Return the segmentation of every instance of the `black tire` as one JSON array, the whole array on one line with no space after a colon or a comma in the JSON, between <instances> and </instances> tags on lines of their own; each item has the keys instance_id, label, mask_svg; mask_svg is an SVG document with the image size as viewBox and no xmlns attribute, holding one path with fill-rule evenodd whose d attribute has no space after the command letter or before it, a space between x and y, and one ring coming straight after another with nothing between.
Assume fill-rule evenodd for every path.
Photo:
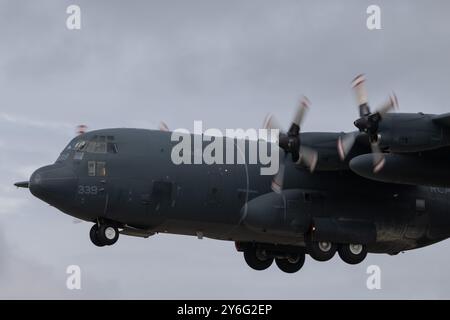
<instances>
[{"instance_id":1,"label":"black tire","mask_svg":"<svg viewBox=\"0 0 450 320\"><path fill-rule=\"evenodd\" d=\"M108 246L112 245L117 242L117 241L119 237L119 232L117 228L113 226L106 224L100 226L97 233L99 241L105 245L109 245Z\"/></svg>"},{"instance_id":2,"label":"black tire","mask_svg":"<svg viewBox=\"0 0 450 320\"><path fill-rule=\"evenodd\" d=\"M255 270L261 271L266 269L270 267L272 264L274 259L270 257L261 257L261 254L259 254L259 251L257 252L258 249L254 247L250 247L244 250L244 258L249 267L250 267Z\"/></svg>"},{"instance_id":3,"label":"black tire","mask_svg":"<svg viewBox=\"0 0 450 320\"><path fill-rule=\"evenodd\" d=\"M287 273L293 273L297 272L303 267L305 260L305 254L303 253L298 253L300 254L283 259L276 259L276 263L279 269L284 272Z\"/></svg>"},{"instance_id":4,"label":"black tire","mask_svg":"<svg viewBox=\"0 0 450 320\"><path fill-rule=\"evenodd\" d=\"M334 256L338 248L337 245L331 242L319 241L315 241L309 240L307 241L306 242L306 246L308 254L314 259L321 262L331 260Z\"/></svg>"},{"instance_id":5,"label":"black tire","mask_svg":"<svg viewBox=\"0 0 450 320\"><path fill-rule=\"evenodd\" d=\"M99 240L98 235L98 228L97 224L94 224L91 229L89 234L90 236L91 242L95 245L99 247L101 247L105 245Z\"/></svg>"},{"instance_id":6,"label":"black tire","mask_svg":"<svg viewBox=\"0 0 450 320\"><path fill-rule=\"evenodd\" d=\"M367 254L367 249L365 245L357 244L359 245L351 244L343 244L339 246L338 253L341 259L345 262L349 264L354 265L360 263L366 258ZM354 247L357 246L359 247Z\"/></svg>"}]
</instances>

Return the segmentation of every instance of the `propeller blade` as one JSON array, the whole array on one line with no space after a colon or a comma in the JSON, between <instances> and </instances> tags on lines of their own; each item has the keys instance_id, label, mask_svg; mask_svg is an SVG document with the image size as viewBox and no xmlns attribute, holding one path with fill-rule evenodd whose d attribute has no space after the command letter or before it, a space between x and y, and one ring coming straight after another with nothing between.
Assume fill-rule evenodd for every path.
<instances>
[{"instance_id":1,"label":"propeller blade","mask_svg":"<svg viewBox=\"0 0 450 320\"><path fill-rule=\"evenodd\" d=\"M83 125L78 125L76 128L76 134L79 135L84 134L87 130L88 127L87 126L82 124Z\"/></svg>"},{"instance_id":2,"label":"propeller blade","mask_svg":"<svg viewBox=\"0 0 450 320\"><path fill-rule=\"evenodd\" d=\"M303 122L305 116L311 104L309 100L306 96L302 96L301 100L300 101L299 106L295 115L293 123L298 125L300 127Z\"/></svg>"},{"instance_id":3,"label":"propeller blade","mask_svg":"<svg viewBox=\"0 0 450 320\"><path fill-rule=\"evenodd\" d=\"M169 128L165 122L161 121L159 124L159 129L160 131L164 131L166 132L170 131Z\"/></svg>"},{"instance_id":4,"label":"propeller blade","mask_svg":"<svg viewBox=\"0 0 450 320\"><path fill-rule=\"evenodd\" d=\"M310 101L309 100L306 96L302 96L302 97L299 104L288 132L288 135L293 136L298 136L300 132L300 127L304 120L310 105Z\"/></svg>"},{"instance_id":5,"label":"propeller blade","mask_svg":"<svg viewBox=\"0 0 450 320\"><path fill-rule=\"evenodd\" d=\"M362 117L368 114L370 114L370 109L368 105L368 99L367 92L365 86L365 75L361 74L359 75L353 79L352 83L352 87L355 93L355 94L359 108L360 117Z\"/></svg>"},{"instance_id":6,"label":"propeller blade","mask_svg":"<svg viewBox=\"0 0 450 320\"><path fill-rule=\"evenodd\" d=\"M376 173L383 169L383 168L385 164L385 157L380 148L377 141L370 144L372 145L371 146L373 155L374 165L374 173Z\"/></svg>"},{"instance_id":7,"label":"propeller blade","mask_svg":"<svg viewBox=\"0 0 450 320\"><path fill-rule=\"evenodd\" d=\"M312 173L315 169L318 161L318 152L315 150L309 147L305 146L301 146L300 148L298 164L302 163L303 162L309 168Z\"/></svg>"},{"instance_id":8,"label":"propeller blade","mask_svg":"<svg viewBox=\"0 0 450 320\"><path fill-rule=\"evenodd\" d=\"M281 132L283 131L279 123L274 115L269 113L266 116L263 123L263 128L266 129L270 130L271 129L277 129Z\"/></svg>"},{"instance_id":9,"label":"propeller blade","mask_svg":"<svg viewBox=\"0 0 450 320\"><path fill-rule=\"evenodd\" d=\"M283 188L284 178L285 166L285 162L287 155L287 153L285 153L285 155L280 162L279 167L277 174L273 177L271 187L274 192L279 194L282 192Z\"/></svg>"},{"instance_id":10,"label":"propeller blade","mask_svg":"<svg viewBox=\"0 0 450 320\"><path fill-rule=\"evenodd\" d=\"M394 92L389 97L389 99L378 109L377 113L378 113L382 116L387 113L393 110L398 108L398 100Z\"/></svg>"},{"instance_id":11,"label":"propeller blade","mask_svg":"<svg viewBox=\"0 0 450 320\"><path fill-rule=\"evenodd\" d=\"M352 133L347 133L343 135L338 138L337 147L339 155L342 161L343 160L344 160L351 150L355 142L358 135L358 132L350 132Z\"/></svg>"}]
</instances>

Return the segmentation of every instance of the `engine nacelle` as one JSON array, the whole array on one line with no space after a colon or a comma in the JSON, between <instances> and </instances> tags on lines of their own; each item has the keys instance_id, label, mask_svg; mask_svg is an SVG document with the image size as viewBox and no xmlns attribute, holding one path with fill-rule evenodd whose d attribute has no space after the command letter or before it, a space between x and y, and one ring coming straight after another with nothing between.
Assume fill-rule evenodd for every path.
<instances>
[{"instance_id":1,"label":"engine nacelle","mask_svg":"<svg viewBox=\"0 0 450 320\"><path fill-rule=\"evenodd\" d=\"M430 159L416 155L386 154L384 167L379 171L375 173L373 167L373 154L365 154L352 159L349 165L352 171L359 175L369 179L383 182L413 185L419 185L450 188L450 171L448 163L445 159Z\"/></svg>"},{"instance_id":2,"label":"engine nacelle","mask_svg":"<svg viewBox=\"0 0 450 320\"><path fill-rule=\"evenodd\" d=\"M435 115L419 113L401 113L397 114L393 113L384 115L380 123L378 132L380 137L379 143L382 148L386 148L392 152L417 152L436 149L445 146L449 145L449 131L447 128L437 124L433 121Z\"/></svg>"}]
</instances>

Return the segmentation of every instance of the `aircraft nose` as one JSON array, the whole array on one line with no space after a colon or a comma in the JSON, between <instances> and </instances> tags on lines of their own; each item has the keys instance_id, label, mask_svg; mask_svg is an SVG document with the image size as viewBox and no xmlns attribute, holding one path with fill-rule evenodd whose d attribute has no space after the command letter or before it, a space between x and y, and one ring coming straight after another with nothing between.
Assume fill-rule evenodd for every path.
<instances>
[{"instance_id":1,"label":"aircraft nose","mask_svg":"<svg viewBox=\"0 0 450 320\"><path fill-rule=\"evenodd\" d=\"M75 175L72 169L65 166L53 165L49 165L38 169L31 175L29 185L30 192L38 198L52 205L59 207L59 205L63 204L75 195L77 180Z\"/></svg>"}]
</instances>

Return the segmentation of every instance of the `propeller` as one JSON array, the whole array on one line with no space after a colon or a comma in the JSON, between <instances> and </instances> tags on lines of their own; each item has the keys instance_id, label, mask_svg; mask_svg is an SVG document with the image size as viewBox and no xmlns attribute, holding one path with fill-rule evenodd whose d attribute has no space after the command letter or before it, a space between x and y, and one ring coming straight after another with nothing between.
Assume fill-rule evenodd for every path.
<instances>
[{"instance_id":1,"label":"propeller","mask_svg":"<svg viewBox=\"0 0 450 320\"><path fill-rule=\"evenodd\" d=\"M160 131L166 131L166 132L170 131L170 130L166 123L162 121L160 122L158 127Z\"/></svg>"},{"instance_id":2,"label":"propeller","mask_svg":"<svg viewBox=\"0 0 450 320\"><path fill-rule=\"evenodd\" d=\"M82 124L80 126L79 124L76 128L76 133L77 135L81 135L85 133L86 132L88 127L86 125Z\"/></svg>"},{"instance_id":3,"label":"propeller","mask_svg":"<svg viewBox=\"0 0 450 320\"><path fill-rule=\"evenodd\" d=\"M294 163L298 164L303 163L313 172L316 166L318 158L317 152L311 148L305 146L301 146L300 135L300 129L310 105L310 102L304 95L300 101L289 130L285 133L280 129L281 127L275 117L271 113L266 117L263 126L266 129L278 129L280 132L278 143L280 148L284 150L284 155L281 159L278 172L274 177L272 181L272 191L279 193L282 191L283 187L285 167L286 158L290 153Z\"/></svg>"},{"instance_id":4,"label":"propeller","mask_svg":"<svg viewBox=\"0 0 450 320\"><path fill-rule=\"evenodd\" d=\"M353 132L345 134L339 137L337 145L339 155L343 161L351 150L359 134L364 133L368 135L369 140L374 158L374 172L380 171L383 167L385 162L383 153L379 145L379 135L378 133L379 125L383 118L388 112L392 111L398 107L398 101L396 96L393 92L389 97L386 102L381 105L375 112L371 112L368 102L367 93L365 86L365 76L361 74L356 77L352 82L352 85L359 108L359 118L353 123L359 130L359 132Z\"/></svg>"}]
</instances>

